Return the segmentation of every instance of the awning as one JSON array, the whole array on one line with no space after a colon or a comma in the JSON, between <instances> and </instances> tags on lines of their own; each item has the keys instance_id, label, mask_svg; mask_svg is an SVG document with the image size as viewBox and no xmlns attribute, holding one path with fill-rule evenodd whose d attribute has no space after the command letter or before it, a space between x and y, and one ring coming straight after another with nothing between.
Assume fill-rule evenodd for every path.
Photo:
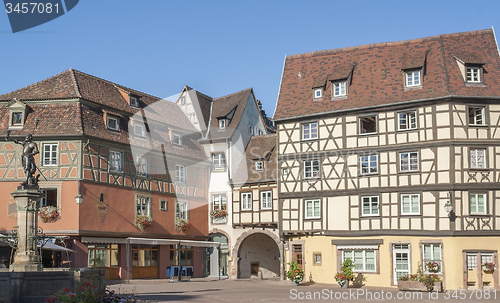
<instances>
[{"instance_id":1,"label":"awning","mask_svg":"<svg viewBox=\"0 0 500 303\"><path fill-rule=\"evenodd\" d=\"M337 245L337 249L340 250L369 250L375 250L379 249L379 246L377 245Z\"/></svg>"},{"instance_id":2,"label":"awning","mask_svg":"<svg viewBox=\"0 0 500 303\"><path fill-rule=\"evenodd\" d=\"M40 245L43 243L38 243L38 247L40 247L45 250L62 251L74 253L75 251L72 250L56 244L49 240L42 246Z\"/></svg>"},{"instance_id":3,"label":"awning","mask_svg":"<svg viewBox=\"0 0 500 303\"><path fill-rule=\"evenodd\" d=\"M96 243L115 244L125 244L126 242L126 238L120 238L102 237L82 237L81 243Z\"/></svg>"},{"instance_id":4,"label":"awning","mask_svg":"<svg viewBox=\"0 0 500 303\"><path fill-rule=\"evenodd\" d=\"M126 238L130 240L130 244L135 244L158 245L174 245L178 244L187 246L204 247L217 247L221 244L219 242L199 241L188 240L166 239L139 238Z\"/></svg>"}]
</instances>

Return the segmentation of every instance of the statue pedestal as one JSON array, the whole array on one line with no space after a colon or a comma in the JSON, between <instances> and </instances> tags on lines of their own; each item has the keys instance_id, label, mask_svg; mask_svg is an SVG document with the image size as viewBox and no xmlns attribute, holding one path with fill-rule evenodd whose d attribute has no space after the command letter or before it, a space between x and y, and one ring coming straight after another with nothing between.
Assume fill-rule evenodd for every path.
<instances>
[{"instance_id":1,"label":"statue pedestal","mask_svg":"<svg viewBox=\"0 0 500 303\"><path fill-rule=\"evenodd\" d=\"M15 199L17 207L17 220L18 224L17 229L17 248L13 264L9 268L15 272L21 271L42 271L41 258L37 247L38 219L38 207L42 194L37 185L19 188L11 194Z\"/></svg>"}]
</instances>

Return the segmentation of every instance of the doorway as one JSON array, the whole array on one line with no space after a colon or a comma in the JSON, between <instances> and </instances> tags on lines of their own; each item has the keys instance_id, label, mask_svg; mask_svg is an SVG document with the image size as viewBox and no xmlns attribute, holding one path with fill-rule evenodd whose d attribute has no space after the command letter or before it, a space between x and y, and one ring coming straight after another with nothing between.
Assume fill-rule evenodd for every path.
<instances>
[{"instance_id":1,"label":"doorway","mask_svg":"<svg viewBox=\"0 0 500 303\"><path fill-rule=\"evenodd\" d=\"M410 252L408 244L397 244L393 246L393 282L396 286L399 277L407 275L411 273L410 266Z\"/></svg>"},{"instance_id":2,"label":"doorway","mask_svg":"<svg viewBox=\"0 0 500 303\"><path fill-rule=\"evenodd\" d=\"M251 276L254 277L258 277L259 269L260 266L258 265L261 263L257 262L251 262L251 267L250 272L251 270Z\"/></svg>"}]
</instances>

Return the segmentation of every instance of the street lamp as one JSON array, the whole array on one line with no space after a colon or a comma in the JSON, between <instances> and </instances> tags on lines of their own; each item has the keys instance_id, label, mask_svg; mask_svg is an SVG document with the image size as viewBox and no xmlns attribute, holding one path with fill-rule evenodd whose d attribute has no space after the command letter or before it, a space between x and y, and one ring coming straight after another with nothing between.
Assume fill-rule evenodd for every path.
<instances>
[{"instance_id":1,"label":"street lamp","mask_svg":"<svg viewBox=\"0 0 500 303\"><path fill-rule=\"evenodd\" d=\"M453 209L453 207L451 203L449 202L451 201L447 201L447 202L444 206L445 210L449 215L450 213Z\"/></svg>"},{"instance_id":2,"label":"street lamp","mask_svg":"<svg viewBox=\"0 0 500 303\"><path fill-rule=\"evenodd\" d=\"M75 198L77 204L81 204L83 201L83 196L81 194L77 194L77 196Z\"/></svg>"}]
</instances>

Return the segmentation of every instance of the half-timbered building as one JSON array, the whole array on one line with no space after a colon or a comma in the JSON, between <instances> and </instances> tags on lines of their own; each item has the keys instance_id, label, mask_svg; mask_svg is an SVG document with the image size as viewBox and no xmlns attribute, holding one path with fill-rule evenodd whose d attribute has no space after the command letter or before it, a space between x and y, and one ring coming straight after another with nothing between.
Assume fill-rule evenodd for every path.
<instances>
[{"instance_id":1,"label":"half-timbered building","mask_svg":"<svg viewBox=\"0 0 500 303\"><path fill-rule=\"evenodd\" d=\"M200 135L174 103L75 70L70 69L57 75L7 94L0 96L0 135L10 131L11 138L20 139L31 132L41 152L34 156L41 176L39 184L45 195L40 206L53 206L58 208L60 219L53 223L39 223L46 235L67 236L66 245L76 252L63 266L105 268L108 279L147 278L165 278L168 265L193 266L193 276L202 277L206 272L202 240L208 240L207 197L209 162L198 140ZM23 179L19 147L11 141L1 140L0 145L0 231L7 234L16 224L16 205L10 194ZM131 246L127 251L127 240Z\"/></svg>"},{"instance_id":2,"label":"half-timbered building","mask_svg":"<svg viewBox=\"0 0 500 303\"><path fill-rule=\"evenodd\" d=\"M400 276L417 272L418 265L428 273L425 263L431 261L439 264L436 274L443 278L444 286L449 289L499 287L498 264L493 272L482 270L481 264L488 261L497 264L500 247L500 98L500 58L493 29L489 29L392 43L381 43L286 56L275 117L279 168L278 189L281 233L286 241L287 261L294 259L301 263L306 276L317 282L335 283L334 277L344 259L351 258L355 264L355 285L394 286Z\"/></svg>"}]
</instances>

